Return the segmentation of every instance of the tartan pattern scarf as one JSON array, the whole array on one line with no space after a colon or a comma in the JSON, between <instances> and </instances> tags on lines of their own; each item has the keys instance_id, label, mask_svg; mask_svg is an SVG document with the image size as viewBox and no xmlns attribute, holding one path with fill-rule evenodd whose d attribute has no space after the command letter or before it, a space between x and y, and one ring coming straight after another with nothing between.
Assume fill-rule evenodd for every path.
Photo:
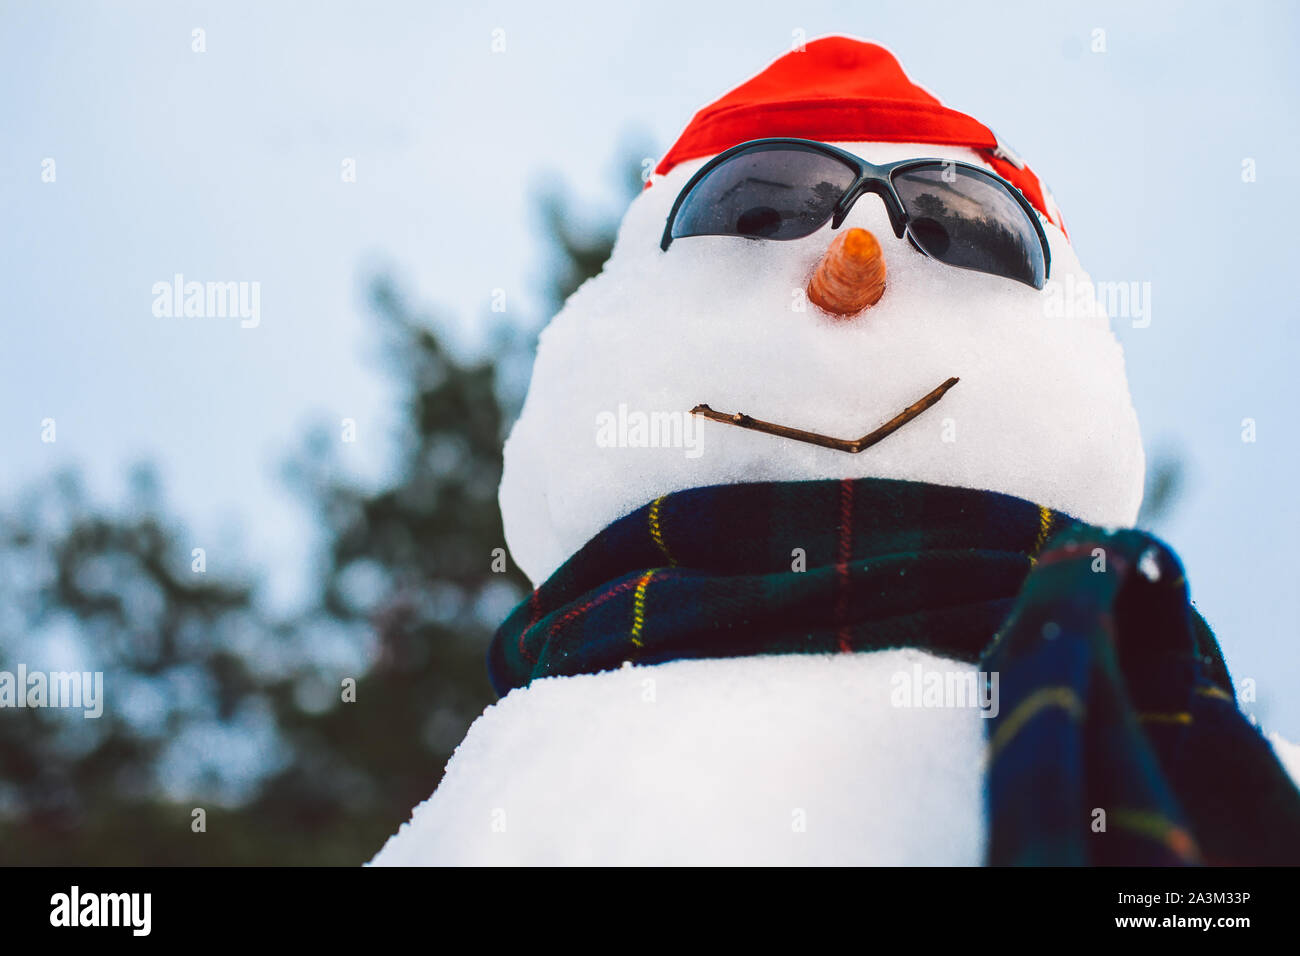
<instances>
[{"instance_id":1,"label":"tartan pattern scarf","mask_svg":"<svg viewBox=\"0 0 1300 956\"><path fill-rule=\"evenodd\" d=\"M794 653L842 653L911 646L971 663L999 676L999 707L987 724L986 790L989 864L1300 864L1300 796L1259 731L1239 711L1216 638L1190 603L1181 565L1165 545L1141 531L1106 531L1006 494L871 478L713 486L666 495L606 527L507 617L488 650L489 674L499 695L540 678L682 659Z\"/></svg>"}]
</instances>

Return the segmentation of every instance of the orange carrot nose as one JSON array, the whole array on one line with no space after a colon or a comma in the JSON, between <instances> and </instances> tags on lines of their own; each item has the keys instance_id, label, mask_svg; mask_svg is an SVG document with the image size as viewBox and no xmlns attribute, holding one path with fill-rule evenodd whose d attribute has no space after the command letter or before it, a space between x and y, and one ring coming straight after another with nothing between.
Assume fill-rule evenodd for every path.
<instances>
[{"instance_id":1,"label":"orange carrot nose","mask_svg":"<svg viewBox=\"0 0 1300 956\"><path fill-rule=\"evenodd\" d=\"M850 317L875 304L882 296L885 288L886 270L881 246L875 236L865 229L852 228L837 236L831 243L809 282L807 290L809 299L826 312L839 317Z\"/></svg>"}]
</instances>

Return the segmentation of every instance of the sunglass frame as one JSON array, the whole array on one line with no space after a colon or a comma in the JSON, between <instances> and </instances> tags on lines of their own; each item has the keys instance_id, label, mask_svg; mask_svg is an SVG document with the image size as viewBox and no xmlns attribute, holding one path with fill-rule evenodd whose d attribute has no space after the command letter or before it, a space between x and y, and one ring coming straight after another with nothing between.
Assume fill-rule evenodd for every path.
<instances>
[{"instance_id":1,"label":"sunglass frame","mask_svg":"<svg viewBox=\"0 0 1300 956\"><path fill-rule=\"evenodd\" d=\"M935 165L964 168L1003 188L1020 207L1036 232L1044 259L1044 280L1050 277L1051 257L1049 243L1038 213L1016 186L987 169L970 163L936 158L915 158L882 165L872 164L848 151L820 141L779 137L753 140L739 144L717 155L698 170L680 191L668 215L660 246L665 253L673 241L672 230L677 214L696 185L718 167L740 155L777 149L800 149L834 158L856 171L856 178L837 201L829 220L832 229L838 228L859 198L869 192L879 195L884 203L894 233L900 239L907 233L908 215L893 183L894 174L917 168ZM916 240L909 235L913 245L923 254L933 259ZM824 221L813 233L825 226Z\"/></svg>"}]
</instances>

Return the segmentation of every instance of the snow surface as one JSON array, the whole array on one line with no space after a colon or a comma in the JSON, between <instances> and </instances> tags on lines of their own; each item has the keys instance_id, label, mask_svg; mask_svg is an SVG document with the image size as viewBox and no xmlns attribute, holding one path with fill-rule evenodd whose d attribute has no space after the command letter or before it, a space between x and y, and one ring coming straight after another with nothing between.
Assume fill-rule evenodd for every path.
<instances>
[{"instance_id":1,"label":"snow surface","mask_svg":"<svg viewBox=\"0 0 1300 956\"><path fill-rule=\"evenodd\" d=\"M1270 732L1265 735L1282 765L1296 785L1300 788L1300 744L1292 743L1275 732Z\"/></svg>"},{"instance_id":2,"label":"snow surface","mask_svg":"<svg viewBox=\"0 0 1300 956\"><path fill-rule=\"evenodd\" d=\"M969 673L972 667L911 649L868 654L769 656L722 660L696 660L540 681L508 695L477 719L451 760L442 784L374 858L373 865L592 864L840 864L977 865L983 857L986 827L982 802L984 721L972 708L908 708L891 706L891 678L918 663L949 673Z\"/></svg>"},{"instance_id":3,"label":"snow surface","mask_svg":"<svg viewBox=\"0 0 1300 956\"><path fill-rule=\"evenodd\" d=\"M712 236L678 239L665 254L658 247L668 209L702 159L679 165L632 202L604 272L582 286L543 332L527 401L507 443L500 499L509 551L526 574L538 583L608 523L667 492L711 484L766 480L884 476L1008 492L1103 525L1131 525L1141 501L1144 459L1121 352L1104 316L1054 318L1048 308L1088 280L1065 236L1048 222L1054 292L930 261L892 233L881 199L869 194L858 201L842 227L869 228L884 246L888 281L882 300L852 321L832 319L811 306L794 311L810 274L836 232L827 227L802 240L783 242ZM856 456L697 419L699 449L601 447L597 425L602 414L671 412L681 415L698 403L841 437L858 437L887 420L954 374L962 380L932 409L878 445ZM921 156L981 162L972 150L908 144L840 144L874 162Z\"/></svg>"}]
</instances>

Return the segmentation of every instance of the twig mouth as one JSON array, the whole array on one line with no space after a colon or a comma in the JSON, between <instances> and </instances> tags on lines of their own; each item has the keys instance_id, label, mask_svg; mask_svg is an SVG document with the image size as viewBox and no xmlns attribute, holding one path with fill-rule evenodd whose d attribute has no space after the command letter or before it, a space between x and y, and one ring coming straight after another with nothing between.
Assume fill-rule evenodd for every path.
<instances>
[{"instance_id":1,"label":"twig mouth","mask_svg":"<svg viewBox=\"0 0 1300 956\"><path fill-rule=\"evenodd\" d=\"M718 422L824 447L856 454L881 441L939 401L949 389L959 382L959 378L951 377L884 424L858 439L840 439L818 433L790 427L756 419L742 413L729 414L716 411L706 404L700 404L691 409L690 413Z\"/></svg>"}]
</instances>

